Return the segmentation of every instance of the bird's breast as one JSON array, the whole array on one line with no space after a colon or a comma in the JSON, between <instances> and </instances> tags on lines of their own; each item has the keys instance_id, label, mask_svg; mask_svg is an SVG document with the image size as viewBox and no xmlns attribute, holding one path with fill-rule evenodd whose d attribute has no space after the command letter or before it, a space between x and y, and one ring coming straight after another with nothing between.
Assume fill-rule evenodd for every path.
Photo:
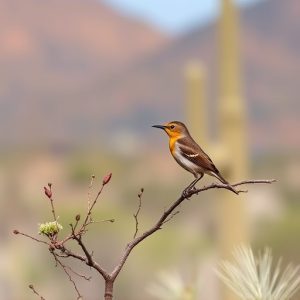
<instances>
[{"instance_id":1,"label":"bird's breast","mask_svg":"<svg viewBox=\"0 0 300 300\"><path fill-rule=\"evenodd\" d=\"M177 137L173 138L172 136L169 140L169 146L171 153L174 157L175 154L176 148L176 142L178 139Z\"/></svg>"}]
</instances>

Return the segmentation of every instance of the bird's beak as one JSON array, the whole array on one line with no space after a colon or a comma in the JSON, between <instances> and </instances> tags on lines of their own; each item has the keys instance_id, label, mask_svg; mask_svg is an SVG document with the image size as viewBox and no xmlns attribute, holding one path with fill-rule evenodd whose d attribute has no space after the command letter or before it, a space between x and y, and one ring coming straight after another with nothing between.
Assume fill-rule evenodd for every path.
<instances>
[{"instance_id":1,"label":"bird's beak","mask_svg":"<svg viewBox=\"0 0 300 300\"><path fill-rule=\"evenodd\" d=\"M167 126L161 125L154 125L151 127L162 129L164 130L166 127Z\"/></svg>"}]
</instances>

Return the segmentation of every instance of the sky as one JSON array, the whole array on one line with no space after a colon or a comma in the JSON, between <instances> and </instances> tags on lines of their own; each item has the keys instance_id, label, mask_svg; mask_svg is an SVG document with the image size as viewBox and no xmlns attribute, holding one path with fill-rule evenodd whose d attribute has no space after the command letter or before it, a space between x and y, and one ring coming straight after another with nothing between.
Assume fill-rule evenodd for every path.
<instances>
[{"instance_id":1,"label":"sky","mask_svg":"<svg viewBox=\"0 0 300 300\"><path fill-rule=\"evenodd\" d=\"M221 0L104 0L104 1L124 14L133 16L143 20L153 25L161 30L171 34L178 34L183 33L196 26L207 23L217 15L220 7ZM237 3L243 6L252 4L263 0L236 0Z\"/></svg>"}]
</instances>

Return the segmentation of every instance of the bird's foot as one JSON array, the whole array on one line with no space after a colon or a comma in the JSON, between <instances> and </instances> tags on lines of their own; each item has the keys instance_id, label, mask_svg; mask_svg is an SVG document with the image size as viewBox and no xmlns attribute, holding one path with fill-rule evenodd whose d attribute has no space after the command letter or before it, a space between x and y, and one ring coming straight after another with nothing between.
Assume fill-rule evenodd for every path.
<instances>
[{"instance_id":1,"label":"bird's foot","mask_svg":"<svg viewBox=\"0 0 300 300\"><path fill-rule=\"evenodd\" d=\"M196 188L195 186L191 186L193 187L189 187L185 188L186 189L182 192L182 196L187 199L189 200L190 196L191 196L191 192L197 189Z\"/></svg>"},{"instance_id":2,"label":"bird's foot","mask_svg":"<svg viewBox=\"0 0 300 300\"><path fill-rule=\"evenodd\" d=\"M184 189L182 193L182 197L187 198L185 199L189 199L188 194L189 196L189 188L185 188L187 189Z\"/></svg>"}]
</instances>

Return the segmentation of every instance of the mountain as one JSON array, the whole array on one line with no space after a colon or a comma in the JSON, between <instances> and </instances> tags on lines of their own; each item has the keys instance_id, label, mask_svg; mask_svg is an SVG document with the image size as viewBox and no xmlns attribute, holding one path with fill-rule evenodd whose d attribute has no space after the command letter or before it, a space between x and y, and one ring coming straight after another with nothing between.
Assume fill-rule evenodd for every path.
<instances>
[{"instance_id":1,"label":"mountain","mask_svg":"<svg viewBox=\"0 0 300 300\"><path fill-rule=\"evenodd\" d=\"M140 21L120 15L99 1L93 0L53 0L49 1L31 0L0 0L0 76L1 80L0 89L0 139L5 143L15 142L21 143L42 141L46 138L54 138L59 134L71 135L73 123L85 123L89 117L88 99L84 95L91 80L101 83L117 71L161 49L169 41L168 37ZM98 102L103 97L97 94ZM10 134L6 134L9 127Z\"/></svg>"},{"instance_id":2,"label":"mountain","mask_svg":"<svg viewBox=\"0 0 300 300\"><path fill-rule=\"evenodd\" d=\"M206 68L208 97L213 106L217 106L218 94L218 62L217 21L182 36L172 39L138 21L120 15L97 1L87 0L55 0L51 1L27 0L0 0L0 75L1 81L0 96L0 140L3 145L15 143L50 143L58 141L64 143L88 143L99 140L100 135L108 139L117 132L131 130L146 134L150 124L167 120L184 118L184 106L185 88L184 69L188 61L200 60ZM300 135L296 133L300 128L300 103L298 99L300 92L299 78L300 74L300 3L296 0L265 0L241 11L241 49L244 91L249 117L250 143L254 151L284 148L300 147ZM212 113L210 119L215 120Z\"/></svg>"},{"instance_id":3,"label":"mountain","mask_svg":"<svg viewBox=\"0 0 300 300\"><path fill-rule=\"evenodd\" d=\"M300 46L300 2L296 0L265 0L245 9L241 12L240 21L241 26L240 35L242 66L245 99L249 115L249 128L250 142L253 151L275 151L299 149L300 145L300 135L296 132L300 131L300 102L298 98L300 93L299 77L300 73L300 58L299 54ZM203 28L196 28L190 33L179 38L169 45L158 54L149 59L132 71L127 73L122 82L111 88L116 93L111 96L115 103L122 103L135 102L134 109L128 107L129 120L136 121L139 114L148 115L148 119L157 121L184 118L184 101L185 93L184 70L187 62L195 60L200 61L206 67L208 99L213 106L217 106L218 94L218 25L216 21ZM213 120L215 115L211 115L209 119ZM134 91L128 94L124 91ZM121 100L117 95L123 95Z\"/></svg>"}]
</instances>

